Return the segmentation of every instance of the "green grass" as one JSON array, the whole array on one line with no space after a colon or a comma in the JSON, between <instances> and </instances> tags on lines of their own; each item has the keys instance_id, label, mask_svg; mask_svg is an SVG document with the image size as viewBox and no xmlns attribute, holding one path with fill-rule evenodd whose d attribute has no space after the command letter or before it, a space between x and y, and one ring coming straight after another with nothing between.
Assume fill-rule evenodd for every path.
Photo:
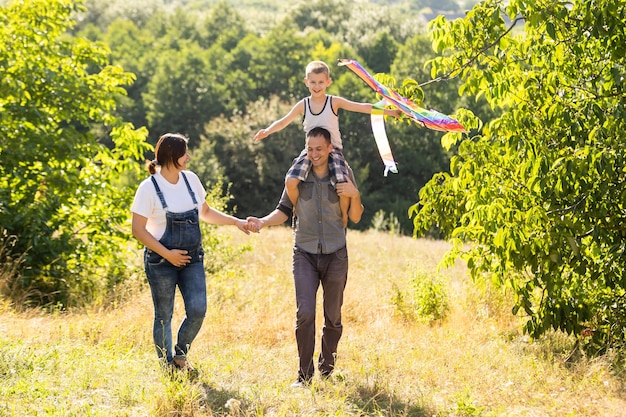
<instances>
[{"instance_id":1,"label":"green grass","mask_svg":"<svg viewBox=\"0 0 626 417\"><path fill-rule=\"evenodd\" d=\"M381 232L349 232L350 273L344 308L344 334L339 346L336 377L331 381L314 380L310 389L290 389L296 375L297 353L293 332L295 316L291 271L291 230L279 227L248 237L230 228L220 228L234 246L249 244L252 248L219 275L208 277L209 309L205 323L189 355L198 372L196 376L166 372L159 367L151 340L152 303L146 286L123 305L106 311L85 311L47 315L36 311L17 313L0 301L0 416L470 416L626 416L624 375L611 368L611 358L580 358L572 364L563 363L575 341L556 333L534 343L520 333L520 320L510 316L510 300L494 288L477 287L468 280L463 264L438 271L437 265L448 246L442 242L412 239ZM410 296L416 277L434 277L445 286L448 310L443 320L412 320L393 302L399 291ZM183 313L179 299L175 319L177 325Z\"/></svg>"}]
</instances>

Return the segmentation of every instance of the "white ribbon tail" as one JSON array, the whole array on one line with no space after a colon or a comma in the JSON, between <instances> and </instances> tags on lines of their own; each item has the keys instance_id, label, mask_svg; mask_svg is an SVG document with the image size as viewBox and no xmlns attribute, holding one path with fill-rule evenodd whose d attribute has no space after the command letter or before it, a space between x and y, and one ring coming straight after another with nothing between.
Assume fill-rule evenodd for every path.
<instances>
[{"instance_id":1,"label":"white ribbon tail","mask_svg":"<svg viewBox=\"0 0 626 417\"><path fill-rule=\"evenodd\" d=\"M397 167L393 157L386 133L384 121L384 109L377 107L384 104L383 100L372 107L371 120L372 130L378 149L380 155L385 166L384 171L384 176L387 176L389 172L398 173Z\"/></svg>"}]
</instances>

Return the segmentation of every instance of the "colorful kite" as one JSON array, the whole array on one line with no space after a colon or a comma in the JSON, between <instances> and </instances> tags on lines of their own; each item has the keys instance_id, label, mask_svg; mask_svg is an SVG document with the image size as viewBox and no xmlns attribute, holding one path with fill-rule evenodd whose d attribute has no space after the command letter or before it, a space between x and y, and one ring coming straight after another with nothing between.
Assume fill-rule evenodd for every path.
<instances>
[{"instance_id":1,"label":"colorful kite","mask_svg":"<svg viewBox=\"0 0 626 417\"><path fill-rule=\"evenodd\" d=\"M465 132L465 128L455 119L433 110L427 110L422 108L383 85L373 78L357 61L348 59L340 59L338 65L342 66L346 66L350 69L364 81L374 90L386 99L387 103L396 107L412 119L421 125L430 129L449 132Z\"/></svg>"},{"instance_id":2,"label":"colorful kite","mask_svg":"<svg viewBox=\"0 0 626 417\"><path fill-rule=\"evenodd\" d=\"M375 104L371 116L373 133L376 141L379 152L385 166L384 175L387 176L388 172L398 173L397 167L393 157L384 126L383 109L384 105L392 105L396 107L413 120L423 126L435 130L453 132L465 132L465 128L455 119L433 110L427 110L422 108L383 85L373 78L357 61L348 59L340 59L338 65L342 66L346 66L362 79L366 84L383 97L383 100Z\"/></svg>"}]
</instances>

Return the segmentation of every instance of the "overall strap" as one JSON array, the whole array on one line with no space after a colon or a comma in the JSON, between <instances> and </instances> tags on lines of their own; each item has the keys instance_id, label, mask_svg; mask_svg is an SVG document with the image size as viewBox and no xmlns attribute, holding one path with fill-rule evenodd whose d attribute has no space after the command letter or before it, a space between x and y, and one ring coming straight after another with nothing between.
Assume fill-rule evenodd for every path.
<instances>
[{"instance_id":1,"label":"overall strap","mask_svg":"<svg viewBox=\"0 0 626 417\"><path fill-rule=\"evenodd\" d=\"M181 172L182 175L187 187L188 191L190 194L192 198L193 203L197 206L197 201L195 195L195 194L190 186L190 185L186 176L184 173L185 172Z\"/></svg>"},{"instance_id":2,"label":"overall strap","mask_svg":"<svg viewBox=\"0 0 626 417\"><path fill-rule=\"evenodd\" d=\"M167 205L165 201L164 197L154 177L155 176L152 176L150 177L155 188L158 196L161 202L162 206L165 211L167 211Z\"/></svg>"}]
</instances>

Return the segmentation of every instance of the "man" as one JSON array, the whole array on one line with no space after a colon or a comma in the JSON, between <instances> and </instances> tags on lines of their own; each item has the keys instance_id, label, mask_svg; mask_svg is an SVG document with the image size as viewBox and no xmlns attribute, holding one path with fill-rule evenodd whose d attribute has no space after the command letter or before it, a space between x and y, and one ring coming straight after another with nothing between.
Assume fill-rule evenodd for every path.
<instances>
[{"instance_id":1,"label":"man","mask_svg":"<svg viewBox=\"0 0 626 417\"><path fill-rule=\"evenodd\" d=\"M350 198L348 217L357 224L360 220L364 209L350 170L350 181L336 185L336 190L331 187L329 172L329 155L333 149L329 131L319 126L310 130L306 138L307 155L312 165L309 175L299 186L299 195L295 210L293 268L297 308L296 335L299 357L298 378L291 387L300 387L309 384L314 374L315 323L316 293L321 283L323 290L324 325L322 337L321 352L318 359L318 368L323 378L329 377L334 369L338 342L342 334L341 309L343 302L343 295L347 280L348 262L346 243L346 230L343 224L339 196ZM294 210L287 194L284 190L278 207L263 218L248 217L249 230L258 231L264 227L285 223Z\"/></svg>"}]
</instances>

